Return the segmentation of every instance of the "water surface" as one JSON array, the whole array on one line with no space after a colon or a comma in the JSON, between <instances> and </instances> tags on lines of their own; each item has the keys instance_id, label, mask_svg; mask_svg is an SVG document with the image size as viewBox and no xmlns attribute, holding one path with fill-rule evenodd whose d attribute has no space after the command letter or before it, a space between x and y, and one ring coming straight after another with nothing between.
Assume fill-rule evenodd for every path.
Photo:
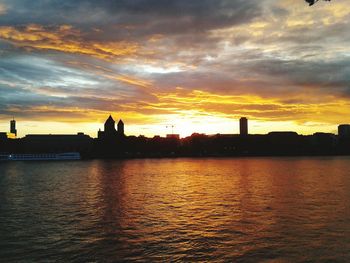
<instances>
[{"instance_id":1,"label":"water surface","mask_svg":"<svg viewBox=\"0 0 350 263\"><path fill-rule=\"evenodd\" d=\"M113 161L41 162L16 162L0 163L0 257L2 262L19 261L107 262L124 261L252 261L327 261L350 262L350 157L325 158L231 158L135 160Z\"/></svg>"}]
</instances>

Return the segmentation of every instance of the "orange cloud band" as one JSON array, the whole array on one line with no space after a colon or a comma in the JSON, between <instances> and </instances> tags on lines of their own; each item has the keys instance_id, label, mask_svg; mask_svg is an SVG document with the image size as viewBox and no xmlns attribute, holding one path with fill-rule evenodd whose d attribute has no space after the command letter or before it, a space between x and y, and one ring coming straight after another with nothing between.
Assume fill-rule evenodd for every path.
<instances>
[{"instance_id":1,"label":"orange cloud band","mask_svg":"<svg viewBox=\"0 0 350 263\"><path fill-rule=\"evenodd\" d=\"M24 27L0 26L0 39L8 41L17 46L25 48L30 48L42 50L52 50L70 53L75 53L82 54L106 60L110 60L115 57L126 56L136 54L139 48L137 44L125 41L113 42L100 42L86 41L84 40L80 31L75 29L68 25L64 25L57 27L50 28L41 26L41 25L32 24Z\"/></svg>"}]
</instances>

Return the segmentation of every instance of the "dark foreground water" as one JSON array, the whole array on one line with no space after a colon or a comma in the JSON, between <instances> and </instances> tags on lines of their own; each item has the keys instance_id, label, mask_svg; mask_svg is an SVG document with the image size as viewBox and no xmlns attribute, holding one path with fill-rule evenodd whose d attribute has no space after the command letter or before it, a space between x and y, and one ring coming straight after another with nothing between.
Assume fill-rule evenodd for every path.
<instances>
[{"instance_id":1,"label":"dark foreground water","mask_svg":"<svg viewBox=\"0 0 350 263\"><path fill-rule=\"evenodd\" d=\"M168 261L217 261L232 262L243 261L254 262L258 261L285 262L311 261L320 262L329 261L350 262L350 157L332 158L261 158L239 159L181 159L59 162L24 162L0 163L0 262L49 262L53 261L68 262Z\"/></svg>"}]
</instances>

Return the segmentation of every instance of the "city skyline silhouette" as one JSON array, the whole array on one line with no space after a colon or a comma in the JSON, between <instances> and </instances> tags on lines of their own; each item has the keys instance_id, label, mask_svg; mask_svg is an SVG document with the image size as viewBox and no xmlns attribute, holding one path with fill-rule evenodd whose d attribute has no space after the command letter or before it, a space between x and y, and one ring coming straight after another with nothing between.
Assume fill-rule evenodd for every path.
<instances>
[{"instance_id":1,"label":"city skyline silhouette","mask_svg":"<svg viewBox=\"0 0 350 263\"><path fill-rule=\"evenodd\" d=\"M106 136L111 136L120 137L127 136L125 133L125 125L122 119L119 119L117 126L113 117L111 113L104 123L104 129L99 128L95 136L90 136L93 138L102 138ZM240 117L237 121L238 129L238 133L226 133L229 134L252 135L256 134L259 135L259 133L249 133L249 126L250 120L245 117ZM13 117L9 122L9 131L0 131L3 134L7 134L11 138L17 138L17 120ZM173 125L166 125L167 133L162 135L165 137L169 135L177 135L183 138L190 136L181 136L181 131L174 130L175 126ZM340 129L345 128L344 132L348 133L347 129L350 127L350 124L341 123L337 125L335 133L329 132L328 134L341 135ZM269 130L266 134L273 132L294 132L298 134L298 132L290 130ZM209 134L203 133L199 131L195 131L190 135L195 134L211 135L220 134L227 134L218 132L217 133ZM63 133L55 132L53 131L46 134L53 135L64 135ZM130 136L146 136L143 134L137 134L139 135L131 134L127 134ZM79 130L74 133L81 133L85 134L84 130ZM154 134L149 137L158 136L163 136L159 134ZM315 133L327 133L321 130ZM302 135L312 135L310 134L299 134ZM37 133L39 134L45 135L45 133ZM24 136L31 134L25 134ZM168 129L171 128L171 130Z\"/></svg>"},{"instance_id":2,"label":"city skyline silhouette","mask_svg":"<svg viewBox=\"0 0 350 263\"><path fill-rule=\"evenodd\" d=\"M239 118L240 134L220 134L208 135L201 133L194 133L190 136L180 138L179 134L170 133L163 137L156 135L152 137L146 137L142 135L136 136L124 134L127 127L121 119L116 123L111 114L104 123L104 130L99 129L97 138L92 138L82 132L75 134L29 134L22 138L16 138L16 123L14 119L9 122L12 133L0 132L0 153L3 158L28 158L22 156L49 154L77 153L84 158L135 158L192 157L215 156L219 157L228 156L266 156L343 155L350 154L350 124L342 124L338 126L338 134L317 132L312 135L301 135L293 131L271 131L266 134L249 134L249 121L246 117Z\"/></svg>"}]
</instances>

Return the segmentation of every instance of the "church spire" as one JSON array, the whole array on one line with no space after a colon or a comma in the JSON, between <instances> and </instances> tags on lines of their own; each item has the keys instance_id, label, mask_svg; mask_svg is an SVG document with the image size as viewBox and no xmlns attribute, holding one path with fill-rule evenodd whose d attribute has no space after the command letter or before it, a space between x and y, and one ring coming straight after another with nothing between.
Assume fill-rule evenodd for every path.
<instances>
[{"instance_id":1,"label":"church spire","mask_svg":"<svg viewBox=\"0 0 350 263\"><path fill-rule=\"evenodd\" d=\"M120 119L117 125L118 130L118 134L124 136L124 124L122 120Z\"/></svg>"},{"instance_id":2,"label":"church spire","mask_svg":"<svg viewBox=\"0 0 350 263\"><path fill-rule=\"evenodd\" d=\"M112 116L110 115L106 121L104 125L104 131L107 133L112 134L116 132L115 126L115 122Z\"/></svg>"}]
</instances>

